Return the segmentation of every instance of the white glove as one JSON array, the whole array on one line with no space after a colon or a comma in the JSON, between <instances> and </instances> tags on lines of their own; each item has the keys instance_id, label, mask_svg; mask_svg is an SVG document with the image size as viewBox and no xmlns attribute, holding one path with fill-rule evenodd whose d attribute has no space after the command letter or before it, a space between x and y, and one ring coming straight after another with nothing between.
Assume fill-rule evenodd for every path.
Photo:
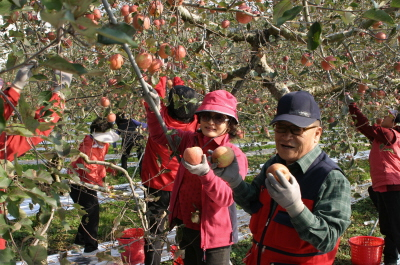
<instances>
[{"instance_id":1,"label":"white glove","mask_svg":"<svg viewBox=\"0 0 400 265\"><path fill-rule=\"evenodd\" d=\"M54 86L53 92L57 92L61 90L61 89L65 87L69 87L71 83L73 74L59 71L60 70L55 70L54 73L55 75L53 79L55 85Z\"/></svg>"},{"instance_id":2,"label":"white glove","mask_svg":"<svg viewBox=\"0 0 400 265\"><path fill-rule=\"evenodd\" d=\"M354 102L354 99L351 97L349 93L345 93L344 96L344 103L347 105L349 105Z\"/></svg>"},{"instance_id":3,"label":"white glove","mask_svg":"<svg viewBox=\"0 0 400 265\"><path fill-rule=\"evenodd\" d=\"M265 184L272 199L274 199L281 207L285 208L288 213L291 217L295 217L301 213L304 209L304 205L301 199L301 194L300 187L295 177L290 174L289 182L280 171L276 172L280 182L278 182L272 174L268 173L267 177L265 180Z\"/></svg>"},{"instance_id":4,"label":"white glove","mask_svg":"<svg viewBox=\"0 0 400 265\"><path fill-rule=\"evenodd\" d=\"M12 84L12 86L22 90L27 83L29 82L29 78L33 75L31 71L31 69L37 66L37 61L33 60L27 64L21 67L18 71L14 80Z\"/></svg>"},{"instance_id":5,"label":"white glove","mask_svg":"<svg viewBox=\"0 0 400 265\"><path fill-rule=\"evenodd\" d=\"M201 163L197 165L192 165L184 160L183 159L183 164L186 169L193 174L200 176L202 176L208 173L210 169L210 167L209 165L205 154L203 154Z\"/></svg>"},{"instance_id":6,"label":"white glove","mask_svg":"<svg viewBox=\"0 0 400 265\"><path fill-rule=\"evenodd\" d=\"M161 108L160 98L156 90L150 86L148 87L149 89L149 94L152 99L153 99L155 106L159 112Z\"/></svg>"}]
</instances>

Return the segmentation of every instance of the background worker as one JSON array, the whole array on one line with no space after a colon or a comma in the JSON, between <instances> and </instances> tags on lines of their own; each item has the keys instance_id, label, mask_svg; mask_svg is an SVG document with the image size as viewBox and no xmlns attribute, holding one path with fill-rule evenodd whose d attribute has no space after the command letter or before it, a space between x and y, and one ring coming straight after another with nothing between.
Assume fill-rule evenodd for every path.
<instances>
[{"instance_id":1,"label":"background worker","mask_svg":"<svg viewBox=\"0 0 400 265\"><path fill-rule=\"evenodd\" d=\"M142 123L133 119L129 117L129 115L123 112L119 112L116 116L116 122L120 136L121 140L122 140L121 145L122 152L121 159L121 167L127 170L127 162L133 147L136 147L136 152L137 158L139 162L139 172L141 172L142 156L144 147L143 149L144 142L143 144L144 137L140 134L139 130L142 126L142 128L147 128L147 123Z\"/></svg>"},{"instance_id":2,"label":"background worker","mask_svg":"<svg viewBox=\"0 0 400 265\"><path fill-rule=\"evenodd\" d=\"M369 190L373 201L376 205L378 210L380 230L385 238L385 244L383 252L384 262L385 265L393 265L397 264L398 256L400 249L400 211L399 213L400 205L400 128L398 125L400 122L400 116L398 110L388 110L380 125L371 125L368 119L361 111L350 95L345 94L345 104L348 105L350 113L358 131L365 135L370 141L372 146L369 156L370 170L370 174L372 182L372 190Z\"/></svg>"},{"instance_id":3,"label":"background worker","mask_svg":"<svg viewBox=\"0 0 400 265\"><path fill-rule=\"evenodd\" d=\"M351 213L350 198L350 184L339 168L318 145L322 134L320 110L312 95L305 91L299 91L286 94L279 100L276 114L271 123L274 127L277 154L265 163L260 173L250 184L243 181L235 162L219 173L220 177L229 183L233 191L235 201L247 212L251 214L250 229L253 236L253 244L245 259L245 263L249 265L260 264L317 264L322 265L333 264L341 236L349 225ZM290 172L288 180L277 170L278 181L272 174L266 174L267 168L274 163L280 163L287 166Z\"/></svg>"},{"instance_id":4,"label":"background worker","mask_svg":"<svg viewBox=\"0 0 400 265\"><path fill-rule=\"evenodd\" d=\"M86 213L82 217L74 242L75 244L84 246L83 256L95 256L99 252L97 239L99 223L99 215L100 211L97 191L81 185L71 184L71 189L70 196L74 202L82 206ZM109 148L109 144L119 140L119 136L112 129L114 125L103 118L97 117L90 126L90 134L86 135L79 147L79 151L87 155L89 160L100 161L104 161ZM81 181L94 185L103 186L107 171L105 165L93 164L88 164L80 157L71 163L71 168L70 173L76 172L79 176ZM83 169L78 165L84 165L85 169ZM111 168L109 172L115 173Z\"/></svg>"},{"instance_id":5,"label":"background worker","mask_svg":"<svg viewBox=\"0 0 400 265\"><path fill-rule=\"evenodd\" d=\"M165 214L169 206L171 193L176 175L179 165L177 158L173 155L171 149L166 145L159 144L149 137L146 146L144 155L142 161L142 166L141 175L142 183L147 189L146 197L150 196L159 197L158 201L148 201L148 216L150 231L156 238L160 238L164 232L165 223L168 217ZM174 101L175 99L184 100L198 99L198 94L191 88L184 86L184 82L178 77L173 78L173 85L170 89L168 97L168 102L167 106L162 103L160 113L167 127L193 132L196 130L198 123L197 118L194 113L198 106L198 103L188 103L180 104ZM159 239L153 241L146 240L145 249L145 265L157 265L161 264L162 241ZM164 99L167 93L167 77L161 77L159 82L154 88L160 97Z\"/></svg>"},{"instance_id":6,"label":"background worker","mask_svg":"<svg viewBox=\"0 0 400 265\"><path fill-rule=\"evenodd\" d=\"M42 136L47 136L52 132L54 125L61 119L57 111L62 111L64 107L61 90L65 87L69 87L72 79L72 74L58 71L55 71L55 75L58 77L51 90L53 91L51 98L48 100L54 105L49 109L53 113L45 118L53 124L48 130L42 131L38 129L35 132L36 136L32 137L28 137L19 135L9 135L4 132L0 133L0 160L2 164L5 160L14 161L15 157L19 157L23 155L32 148L43 141ZM11 86L2 91L4 95L0 96L1 103L3 107L3 117L6 122L9 119L17 105L24 88L27 85L32 74L31 70L37 65L36 61L31 61L19 69ZM40 122L45 122L44 115L41 111L45 106L41 106L35 113L35 119ZM0 249L5 249L6 245L6 241L0 237ZM0 214L4 214L5 210L5 204L0 204Z\"/></svg>"}]
</instances>

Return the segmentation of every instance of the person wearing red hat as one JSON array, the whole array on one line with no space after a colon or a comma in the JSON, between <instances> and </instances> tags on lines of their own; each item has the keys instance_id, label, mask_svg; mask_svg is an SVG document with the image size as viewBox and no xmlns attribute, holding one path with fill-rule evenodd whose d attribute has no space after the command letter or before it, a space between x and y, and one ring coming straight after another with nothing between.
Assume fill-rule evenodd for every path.
<instances>
[{"instance_id":1,"label":"person wearing red hat","mask_svg":"<svg viewBox=\"0 0 400 265\"><path fill-rule=\"evenodd\" d=\"M277 154L268 160L263 166L259 175L255 177L251 184L243 181L240 172L234 163L224 169L230 173L218 175L228 182L232 188L235 200L243 209L251 215L249 227L253 237L252 245L244 260L247 265L264 264L331 265L334 261L342 235L349 225L351 213L350 196L350 184L339 167L319 146L319 142L322 132L320 110L312 95L305 91L298 91L285 94L279 101L276 114L271 123L274 127ZM279 163L285 165L289 171L286 176L276 169L277 180L271 173L267 174L267 170L273 163Z\"/></svg>"},{"instance_id":2,"label":"person wearing red hat","mask_svg":"<svg viewBox=\"0 0 400 265\"><path fill-rule=\"evenodd\" d=\"M154 236L154 240L147 239L145 243L145 265L157 265L161 264L162 241L161 238L165 230L165 223L168 218L165 213L168 209L175 178L180 164L168 146L156 142L150 137L147 141L145 150L142 161L141 178L143 186L147 189L145 196L159 198L155 200L148 201L147 206L148 210L147 215L150 229L150 233ZM162 76L154 88L159 96L163 99L167 97L168 102L166 105L161 101L161 109L160 113L167 127L186 131L195 132L197 128L198 122L197 117L193 114L199 105L198 100L199 95L191 88L184 85L184 80L175 76L167 96L167 85L168 77ZM180 104L181 100L193 101Z\"/></svg>"},{"instance_id":3,"label":"person wearing red hat","mask_svg":"<svg viewBox=\"0 0 400 265\"><path fill-rule=\"evenodd\" d=\"M181 156L187 147L200 146L203 151L202 162L198 165L192 165L182 159L176 176L170 202L170 212L169 219L170 227L179 226L178 234L182 236L179 243L180 248L185 250L184 263L194 265L206 264L211 265L228 265L229 263L231 245L237 242L237 224L236 209L231 188L228 183L217 176L215 172L223 173L224 169L220 169L208 161L207 157L219 146L227 146L233 149L236 158L235 162L238 166L241 175L246 176L248 169L247 158L241 150L230 142L235 137L238 123L237 108L237 100L232 94L224 90L218 90L209 93L205 96L200 106L195 112L199 121L199 129L195 132L190 132L178 130L172 136L173 142L179 142L177 150ZM168 144L166 137L159 124L154 113L147 108L147 119L150 138L162 145ZM156 93L150 93L159 108L159 99Z\"/></svg>"},{"instance_id":4,"label":"person wearing red hat","mask_svg":"<svg viewBox=\"0 0 400 265\"><path fill-rule=\"evenodd\" d=\"M372 147L369 155L370 173L372 184L372 190L369 188L370 196L378 209L380 230L385 237L385 244L383 252L384 265L393 265L397 264L398 257L400 250L400 229L399 225L400 221L400 128L400 115L398 111L389 108L380 125L371 125L368 119L361 111L350 95L345 94L345 103L348 107L356 127L359 132L363 134L370 140Z\"/></svg>"},{"instance_id":5,"label":"person wearing red hat","mask_svg":"<svg viewBox=\"0 0 400 265\"><path fill-rule=\"evenodd\" d=\"M63 110L64 108L62 89L70 85L72 78L72 74L63 72L57 70L54 72L56 79L51 89L53 93L48 102L52 102L52 108L48 109L51 113L49 116L45 117L46 112L41 111L47 106L42 106L36 110L34 118L39 122L48 122L53 125L46 130L42 131L38 129L35 130L35 136L31 137L28 137L20 135L10 135L5 132L0 133L0 160L14 161L15 157L19 157L23 155L35 146L43 141L43 136L48 136L53 130L54 125L61 119L59 112ZM11 86L3 90L0 98L3 111L3 118L5 122L7 120L13 115L14 109L18 104L21 94L28 83L33 74L31 70L37 66L37 62L32 60L19 69ZM0 249L6 249L6 241L0 237ZM5 203L0 204L0 214L4 213ZM0 78L0 88L3 88L3 80Z\"/></svg>"}]
</instances>

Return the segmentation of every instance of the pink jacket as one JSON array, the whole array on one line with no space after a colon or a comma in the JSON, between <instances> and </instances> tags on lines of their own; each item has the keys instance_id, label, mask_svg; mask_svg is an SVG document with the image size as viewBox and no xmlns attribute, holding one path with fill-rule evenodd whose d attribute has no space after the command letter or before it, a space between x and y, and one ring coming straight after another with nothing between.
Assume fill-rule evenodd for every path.
<instances>
[{"instance_id":1,"label":"pink jacket","mask_svg":"<svg viewBox=\"0 0 400 265\"><path fill-rule=\"evenodd\" d=\"M394 130L393 131L396 136L397 141L393 144L389 145L385 145L375 139L372 143L372 146L369 157L370 165L370 172L374 191L380 191L380 186L393 185L400 185L400 133Z\"/></svg>"},{"instance_id":2,"label":"pink jacket","mask_svg":"<svg viewBox=\"0 0 400 265\"><path fill-rule=\"evenodd\" d=\"M228 207L234 203L232 190L226 182L214 174L212 169L206 175L199 177L202 184L201 198L202 204L202 209L200 226L201 238L201 247L204 249L216 248L233 244L233 234L236 227L232 225L233 221L231 218ZM203 147L206 143L205 136L200 132L189 132L179 130L171 137L176 140L180 138L180 143L177 150L179 154L183 154L184 150L188 147L198 146ZM178 216L179 206L179 191L183 178L185 174L191 174L181 163L175 180L170 203L170 214L169 216L170 224L173 224L173 220ZM229 134L218 137L218 142L223 146L229 146L234 150L239 166L239 173L244 179L248 170L248 163L245 154L237 147L229 142ZM154 141L162 145L168 144L167 140L153 112L148 111L147 115L148 127L151 137ZM203 152L209 149L205 146ZM236 219L236 216L231 217Z\"/></svg>"},{"instance_id":3,"label":"pink jacket","mask_svg":"<svg viewBox=\"0 0 400 265\"><path fill-rule=\"evenodd\" d=\"M355 103L349 104L349 112L353 115L352 117L356 124L355 125L359 131L363 134L372 142L372 146L369 157L371 178L374 191L381 192L386 192L387 190L386 186L391 185L400 185L400 135L399 131L400 129L397 125L393 128L385 128L379 125L370 125L368 118L364 115L362 113Z\"/></svg>"}]
</instances>

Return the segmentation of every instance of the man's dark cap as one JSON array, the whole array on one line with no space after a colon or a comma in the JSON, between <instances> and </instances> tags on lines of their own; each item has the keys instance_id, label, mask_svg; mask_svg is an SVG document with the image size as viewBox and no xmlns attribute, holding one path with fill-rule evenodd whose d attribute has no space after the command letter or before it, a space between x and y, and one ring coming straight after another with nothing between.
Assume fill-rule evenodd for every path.
<instances>
[{"instance_id":1,"label":"man's dark cap","mask_svg":"<svg viewBox=\"0 0 400 265\"><path fill-rule=\"evenodd\" d=\"M270 125L275 123L279 121L286 121L303 128L307 127L317 120L321 120L320 110L312 95L306 91L298 91L292 92L286 94L279 100L277 108L277 112L275 116Z\"/></svg>"}]
</instances>

